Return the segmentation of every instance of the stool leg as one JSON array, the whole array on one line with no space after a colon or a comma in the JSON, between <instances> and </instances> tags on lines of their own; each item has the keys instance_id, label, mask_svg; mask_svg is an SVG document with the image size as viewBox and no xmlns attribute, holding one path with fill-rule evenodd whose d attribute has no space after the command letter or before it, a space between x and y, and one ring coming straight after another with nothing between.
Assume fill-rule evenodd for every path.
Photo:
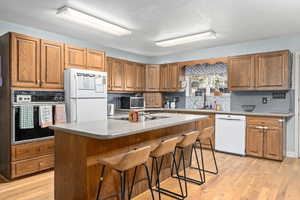
<instances>
[{"instance_id":1,"label":"stool leg","mask_svg":"<svg viewBox=\"0 0 300 200\"><path fill-rule=\"evenodd\" d=\"M99 199L102 186L104 176L103 178L104 174L105 168L105 165L103 165L101 174L100 179L100 180L99 184L98 189L96 200L98 200Z\"/></svg>"},{"instance_id":2,"label":"stool leg","mask_svg":"<svg viewBox=\"0 0 300 200\"><path fill-rule=\"evenodd\" d=\"M158 167L158 163L157 158L154 158L155 162L156 172L157 177L156 181L156 185L158 189L159 196L159 200L161 200L161 193L159 187L160 189L160 185L159 172L160 171Z\"/></svg>"},{"instance_id":3,"label":"stool leg","mask_svg":"<svg viewBox=\"0 0 300 200\"><path fill-rule=\"evenodd\" d=\"M120 200L125 200L125 194L126 190L125 192L126 184L126 172L121 172L121 171L119 172L120 178L120 184L121 182L120 187L121 187Z\"/></svg>"},{"instance_id":4,"label":"stool leg","mask_svg":"<svg viewBox=\"0 0 300 200\"><path fill-rule=\"evenodd\" d=\"M199 169L203 171L204 182L206 182L205 167L204 163L203 150L202 146L201 141L197 141L199 142L201 157L202 167L202 169Z\"/></svg>"},{"instance_id":5,"label":"stool leg","mask_svg":"<svg viewBox=\"0 0 300 200\"><path fill-rule=\"evenodd\" d=\"M196 158L198 170L201 181L203 184L205 181L205 173L203 173L203 178L202 175L202 171L199 163L199 159L196 151L196 147L194 143L192 148L192 151L193 149L196 157ZM201 149L201 155L202 167L204 170L204 163L202 151ZM201 147L201 144L200 145ZM201 148L202 150L202 147Z\"/></svg>"},{"instance_id":6,"label":"stool leg","mask_svg":"<svg viewBox=\"0 0 300 200\"><path fill-rule=\"evenodd\" d=\"M183 191L182 185L180 179L178 179L178 181L179 183L182 196L184 199L187 195L187 185L185 180L185 194ZM179 169L176 163L175 153L173 151L172 155L173 159L173 163L175 164L175 168L177 177L179 176Z\"/></svg>"},{"instance_id":7,"label":"stool leg","mask_svg":"<svg viewBox=\"0 0 300 200\"><path fill-rule=\"evenodd\" d=\"M128 200L132 199L131 198L132 193L135 182L135 181L137 170L138 167L135 167L134 172L132 183L131 187L128 194Z\"/></svg>"},{"instance_id":8,"label":"stool leg","mask_svg":"<svg viewBox=\"0 0 300 200\"><path fill-rule=\"evenodd\" d=\"M152 199L153 200L154 200L154 196L151 182L149 171L148 166L144 163L143 165L145 168L147 176L148 181L148 185L151 193Z\"/></svg>"},{"instance_id":9,"label":"stool leg","mask_svg":"<svg viewBox=\"0 0 300 200\"><path fill-rule=\"evenodd\" d=\"M215 172L211 172L211 173L216 174L218 174L218 168L215 155L215 151L213 147L211 139L209 139L211 149L214 160L215 167L216 171Z\"/></svg>"}]
</instances>

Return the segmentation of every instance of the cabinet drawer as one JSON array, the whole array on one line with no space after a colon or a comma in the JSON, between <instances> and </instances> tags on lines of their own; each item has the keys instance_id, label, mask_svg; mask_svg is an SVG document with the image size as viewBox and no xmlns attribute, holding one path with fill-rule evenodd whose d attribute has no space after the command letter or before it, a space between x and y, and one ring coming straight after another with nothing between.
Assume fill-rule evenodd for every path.
<instances>
[{"instance_id":1,"label":"cabinet drawer","mask_svg":"<svg viewBox=\"0 0 300 200\"><path fill-rule=\"evenodd\" d=\"M265 126L269 128L281 128L283 123L283 119L282 118L266 117L247 117L247 125L252 125Z\"/></svg>"},{"instance_id":2,"label":"cabinet drawer","mask_svg":"<svg viewBox=\"0 0 300 200\"><path fill-rule=\"evenodd\" d=\"M14 178L30 174L44 170L49 169L54 167L54 156L53 154L51 155L45 156L37 158L25 160L24 161L14 162L12 164L12 178Z\"/></svg>"},{"instance_id":3,"label":"cabinet drawer","mask_svg":"<svg viewBox=\"0 0 300 200\"><path fill-rule=\"evenodd\" d=\"M50 154L52 154L54 151L54 141L52 140L44 140L46 141L35 142L17 145L13 145L12 148L12 161L16 161L33 158L39 156Z\"/></svg>"}]
</instances>

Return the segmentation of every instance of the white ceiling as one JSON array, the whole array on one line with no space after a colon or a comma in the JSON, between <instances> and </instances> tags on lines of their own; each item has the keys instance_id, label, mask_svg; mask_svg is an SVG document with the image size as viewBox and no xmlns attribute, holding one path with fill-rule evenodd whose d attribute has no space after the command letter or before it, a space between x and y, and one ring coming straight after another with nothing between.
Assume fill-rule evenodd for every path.
<instances>
[{"instance_id":1,"label":"white ceiling","mask_svg":"<svg viewBox=\"0 0 300 200\"><path fill-rule=\"evenodd\" d=\"M0 19L57 33L122 50L148 56L159 56L199 48L204 48L267 38L298 33L300 33L300 22L299 18L300 4L300 0L225 0L117 0L0 0ZM56 9L64 5L67 5L123 26L133 31L132 35L119 37L107 34L75 23L71 23L60 18L56 17ZM217 32L217 40L198 41L194 43L173 47L164 48L155 46L153 41L156 41L209 30L210 28Z\"/></svg>"}]
</instances>

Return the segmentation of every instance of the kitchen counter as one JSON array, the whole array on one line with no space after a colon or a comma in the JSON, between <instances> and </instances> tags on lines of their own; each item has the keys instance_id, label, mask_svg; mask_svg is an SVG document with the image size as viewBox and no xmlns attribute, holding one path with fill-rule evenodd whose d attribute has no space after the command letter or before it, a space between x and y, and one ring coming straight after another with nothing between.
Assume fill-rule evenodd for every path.
<instances>
[{"instance_id":1,"label":"kitchen counter","mask_svg":"<svg viewBox=\"0 0 300 200\"><path fill-rule=\"evenodd\" d=\"M157 111L168 112L166 111L175 112L187 112L204 113L208 113L208 114L212 113L217 114L226 114L237 115L256 116L261 116L276 117L280 117L289 118L295 115L293 114L295 113L288 112L290 113L284 113L268 112L270 113L264 112L252 112L234 111L219 111L211 110L193 109L178 109L180 108L175 109L157 108L148 108L144 109L138 109L138 111ZM131 110L129 109L119 109L116 111L122 111L126 112Z\"/></svg>"},{"instance_id":2,"label":"kitchen counter","mask_svg":"<svg viewBox=\"0 0 300 200\"><path fill-rule=\"evenodd\" d=\"M66 132L83 136L98 139L111 139L140 133L148 131L154 130L187 123L197 121L208 117L205 115L178 114L173 113L158 113L151 116L162 116L167 118L151 120L152 121L147 121L131 122L127 120L119 120L120 117L124 117L128 115L121 115L117 117L109 117L105 120L93 121L89 122L73 123L69 123L56 125L51 127L52 129Z\"/></svg>"},{"instance_id":3,"label":"kitchen counter","mask_svg":"<svg viewBox=\"0 0 300 200\"><path fill-rule=\"evenodd\" d=\"M56 200L74 199L95 200L97 193L97 187L99 183L99 178L103 168L99 163L99 159L107 156L118 155L125 153L142 146L155 146L160 143L164 138L177 137L185 133L198 130L203 120L208 119L207 115L176 114L174 113L157 113L150 116L162 117L163 116L169 118L158 119L138 122L130 122L127 120L114 119L110 118L100 121L77 123L73 123L57 125L52 127L55 131L55 174L54 183ZM101 194L101 198L105 199L119 192L118 190L119 186L118 178L118 174L111 170L107 170L104 182L105 186ZM136 178L136 184L140 184L134 190L133 198L148 189L147 182L144 178L143 171L138 170L139 175ZM170 172L171 162L168 162L166 169L161 171L161 179L162 181L171 176ZM185 154L189 156L191 148L183 150ZM167 155L166 160L172 160L171 155ZM132 182L132 177L128 176L128 182ZM148 167L151 167L151 162L147 162ZM175 158L179 160L179 153ZM126 117L121 115L116 118ZM128 174L133 173L132 169Z\"/></svg>"}]
</instances>

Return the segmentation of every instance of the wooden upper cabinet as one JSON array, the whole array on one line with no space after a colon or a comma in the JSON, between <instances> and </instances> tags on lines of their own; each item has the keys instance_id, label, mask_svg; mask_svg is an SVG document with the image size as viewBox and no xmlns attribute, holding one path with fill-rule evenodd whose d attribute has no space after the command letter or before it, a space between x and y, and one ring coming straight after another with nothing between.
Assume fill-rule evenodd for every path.
<instances>
[{"instance_id":1,"label":"wooden upper cabinet","mask_svg":"<svg viewBox=\"0 0 300 200\"><path fill-rule=\"evenodd\" d=\"M275 52L260 54L256 55L256 88L259 90L288 90L289 88L289 52L287 51L278 51L280 52Z\"/></svg>"},{"instance_id":2,"label":"wooden upper cabinet","mask_svg":"<svg viewBox=\"0 0 300 200\"><path fill-rule=\"evenodd\" d=\"M12 87L22 87L35 88L40 87L40 39L35 38L15 33L11 33L11 79L11 83Z\"/></svg>"},{"instance_id":3,"label":"wooden upper cabinet","mask_svg":"<svg viewBox=\"0 0 300 200\"><path fill-rule=\"evenodd\" d=\"M65 45L65 68L73 68L82 69L86 69L87 63L87 49L70 45Z\"/></svg>"},{"instance_id":4,"label":"wooden upper cabinet","mask_svg":"<svg viewBox=\"0 0 300 200\"><path fill-rule=\"evenodd\" d=\"M179 79L179 68L178 64L169 64L169 78L170 76L169 81L169 91L174 91L174 92L178 90L179 83L178 85Z\"/></svg>"},{"instance_id":5,"label":"wooden upper cabinet","mask_svg":"<svg viewBox=\"0 0 300 200\"><path fill-rule=\"evenodd\" d=\"M170 88L170 84L169 86L170 80L169 82L170 78L169 68L168 64L164 64L160 66L160 90L163 91L168 91Z\"/></svg>"},{"instance_id":6,"label":"wooden upper cabinet","mask_svg":"<svg viewBox=\"0 0 300 200\"><path fill-rule=\"evenodd\" d=\"M145 103L146 108L161 108L163 105L163 100L162 93L157 92L153 93L152 92L150 93L144 93Z\"/></svg>"},{"instance_id":7,"label":"wooden upper cabinet","mask_svg":"<svg viewBox=\"0 0 300 200\"><path fill-rule=\"evenodd\" d=\"M160 89L160 66L158 65L147 65L146 68L146 91L159 91Z\"/></svg>"},{"instance_id":8,"label":"wooden upper cabinet","mask_svg":"<svg viewBox=\"0 0 300 200\"><path fill-rule=\"evenodd\" d=\"M125 86L125 90L128 91L134 91L136 88L136 68L135 63L131 62L128 62L127 61L123 62L124 64L124 70Z\"/></svg>"},{"instance_id":9,"label":"wooden upper cabinet","mask_svg":"<svg viewBox=\"0 0 300 200\"><path fill-rule=\"evenodd\" d=\"M145 89L145 66L141 64L136 64L136 90L139 91L144 91Z\"/></svg>"},{"instance_id":10,"label":"wooden upper cabinet","mask_svg":"<svg viewBox=\"0 0 300 200\"><path fill-rule=\"evenodd\" d=\"M116 91L120 91L124 89L124 65L122 61L117 59L113 59L112 65L111 68L111 89Z\"/></svg>"},{"instance_id":11,"label":"wooden upper cabinet","mask_svg":"<svg viewBox=\"0 0 300 200\"><path fill-rule=\"evenodd\" d=\"M55 42L43 40L41 42L41 87L44 88L63 89L64 87L63 79L64 77L64 50L63 45L64 44Z\"/></svg>"},{"instance_id":12,"label":"wooden upper cabinet","mask_svg":"<svg viewBox=\"0 0 300 200\"><path fill-rule=\"evenodd\" d=\"M91 70L104 72L105 70L105 61L106 59L105 52L101 51L93 50L89 50L88 48L87 53L87 66L88 70Z\"/></svg>"},{"instance_id":13,"label":"wooden upper cabinet","mask_svg":"<svg viewBox=\"0 0 300 200\"><path fill-rule=\"evenodd\" d=\"M113 59L111 57L107 57L106 60L106 64L107 80L107 89L110 90L111 90L111 70L113 63Z\"/></svg>"},{"instance_id":14,"label":"wooden upper cabinet","mask_svg":"<svg viewBox=\"0 0 300 200\"><path fill-rule=\"evenodd\" d=\"M242 56L232 57L229 59L228 74L228 84L229 90L233 91L238 90L253 90L255 85L254 79L255 61L255 57L251 55L247 56Z\"/></svg>"}]
</instances>

